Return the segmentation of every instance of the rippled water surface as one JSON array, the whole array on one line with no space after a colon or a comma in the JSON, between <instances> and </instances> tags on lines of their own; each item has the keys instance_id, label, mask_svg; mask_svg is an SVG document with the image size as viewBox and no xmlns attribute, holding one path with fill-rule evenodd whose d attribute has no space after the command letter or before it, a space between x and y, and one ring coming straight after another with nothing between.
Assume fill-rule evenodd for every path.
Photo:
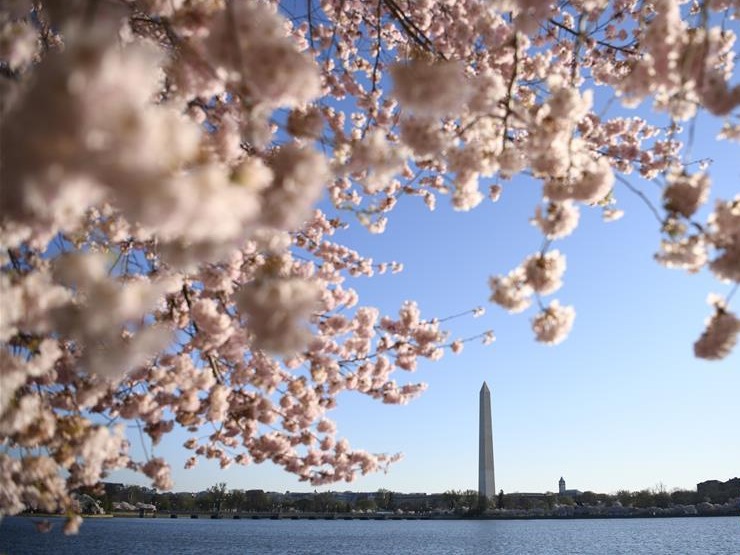
<instances>
[{"instance_id":1,"label":"rippled water surface","mask_svg":"<svg viewBox=\"0 0 740 555\"><path fill-rule=\"evenodd\" d=\"M740 555L740 517L588 520L476 521L393 521L255 520L127 519L86 519L78 536L64 537L61 533L61 520L56 520L53 530L47 534L37 534L31 518L6 518L0 524L0 553L9 555L52 554L66 555L79 554L215 554L220 555L243 554L340 554L363 555L379 553L431 555L470 554L641 555Z\"/></svg>"}]
</instances>

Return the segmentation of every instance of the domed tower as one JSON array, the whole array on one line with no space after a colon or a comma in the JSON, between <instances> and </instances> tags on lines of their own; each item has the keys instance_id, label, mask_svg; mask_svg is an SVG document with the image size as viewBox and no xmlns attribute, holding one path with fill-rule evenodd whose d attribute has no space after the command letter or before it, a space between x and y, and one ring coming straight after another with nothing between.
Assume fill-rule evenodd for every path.
<instances>
[{"instance_id":1,"label":"domed tower","mask_svg":"<svg viewBox=\"0 0 740 555\"><path fill-rule=\"evenodd\" d=\"M565 494L566 488L566 484L564 479L561 475L561 477L559 481L559 494L561 495Z\"/></svg>"}]
</instances>

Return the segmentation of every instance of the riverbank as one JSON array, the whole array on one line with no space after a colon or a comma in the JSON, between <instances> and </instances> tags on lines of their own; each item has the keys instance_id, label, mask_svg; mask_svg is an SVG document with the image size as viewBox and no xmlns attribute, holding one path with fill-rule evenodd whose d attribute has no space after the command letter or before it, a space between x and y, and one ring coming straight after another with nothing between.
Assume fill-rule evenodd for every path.
<instances>
[{"instance_id":1,"label":"riverbank","mask_svg":"<svg viewBox=\"0 0 740 555\"><path fill-rule=\"evenodd\" d=\"M554 520L599 519L666 518L684 518L740 516L740 507L723 508L707 511L686 512L676 508L662 508L634 509L630 508L620 512L596 512L597 507L575 508L584 510L562 514L515 510L504 511L498 510L480 514L408 513L332 513L310 512L225 512L218 513L202 512L150 512L146 513L125 511L117 511L112 513L91 515L81 515L85 518L135 518L221 520L343 520L347 521L358 520L393 520L397 521L406 520ZM61 515L35 513L23 513L19 516L35 518L57 517Z\"/></svg>"}]
</instances>

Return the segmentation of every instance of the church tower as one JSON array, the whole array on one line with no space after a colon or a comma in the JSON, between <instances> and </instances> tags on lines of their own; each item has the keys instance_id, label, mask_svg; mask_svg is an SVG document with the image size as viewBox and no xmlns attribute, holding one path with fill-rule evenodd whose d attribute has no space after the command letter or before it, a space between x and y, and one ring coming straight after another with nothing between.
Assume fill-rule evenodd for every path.
<instances>
[{"instance_id":1,"label":"church tower","mask_svg":"<svg viewBox=\"0 0 740 555\"><path fill-rule=\"evenodd\" d=\"M486 383L484 382L480 391L479 412L480 419L479 424L479 483L478 492L480 496L490 499L496 494L494 470L492 430L491 407L491 399L490 392Z\"/></svg>"},{"instance_id":2,"label":"church tower","mask_svg":"<svg viewBox=\"0 0 740 555\"><path fill-rule=\"evenodd\" d=\"M566 484L564 479L561 475L561 477L559 481L559 493L560 495L564 495L566 490Z\"/></svg>"}]
</instances>

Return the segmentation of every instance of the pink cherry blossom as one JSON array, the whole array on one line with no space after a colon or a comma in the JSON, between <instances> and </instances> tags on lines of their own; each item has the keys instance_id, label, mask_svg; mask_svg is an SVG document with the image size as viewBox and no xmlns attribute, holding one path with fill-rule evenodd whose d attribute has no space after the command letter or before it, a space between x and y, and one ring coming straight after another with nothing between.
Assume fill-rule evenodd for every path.
<instances>
[{"instance_id":1,"label":"pink cherry blossom","mask_svg":"<svg viewBox=\"0 0 740 555\"><path fill-rule=\"evenodd\" d=\"M723 23L738 18L738 2L701 0L685 8L673 0L633 1L576 0L556 3L539 0L372 2L325 0L302 8L280 2L172 2L81 2L6 2L0 20L0 162L2 167L0 220L0 441L12 448L0 454L0 515L31 509L68 515L64 533L76 533L80 524L74 489L99 483L110 472L124 467L147 476L159 489L173 486L168 462L156 454L157 443L178 428L188 430L189 469L206 457L225 467L270 461L312 484L325 484L384 469L400 457L353 448L330 416L348 389L383 403L404 404L426 388L406 374L474 340L493 343L493 330L451 341L447 319L428 315L411 299L388 315L365 302L362 280L403 269L403 261L373 259L346 244L345 228L357 225L381 234L406 202L423 202L431 211L444 202L460 212L482 209L484 198L508 203L533 181L528 214L542 238L512 271L490 278L491 301L512 314L540 305L531 319L535 339L550 345L563 341L572 328L576 309L540 299L563 286L566 250L555 242L578 232L582 212L595 209L608 222L623 215L622 194L636 194L655 218L657 263L697 274L705 268L732 288L740 281L740 198L716 199L707 158L694 170L691 153L694 118L732 115L740 105L734 29ZM739 322L726 301L718 302L694 348L696 356L713 360L725 358L737 343ZM136 423L149 444L143 457L133 456L118 423ZM740 131L731 119L723 123L717 139L737 141ZM644 101L669 118L633 110ZM614 101L606 109L593 91L597 87ZM483 315L477 308L455 317Z\"/></svg>"},{"instance_id":2,"label":"pink cherry blossom","mask_svg":"<svg viewBox=\"0 0 740 555\"><path fill-rule=\"evenodd\" d=\"M740 320L731 312L727 311L725 304L723 302L714 300L711 304L713 304L716 312L707 320L706 327L701 336L694 344L694 351L696 356L704 359L715 360L723 358L730 352L737 342L740 331Z\"/></svg>"},{"instance_id":3,"label":"pink cherry blossom","mask_svg":"<svg viewBox=\"0 0 740 555\"><path fill-rule=\"evenodd\" d=\"M535 316L532 321L532 327L537 340L549 345L555 345L563 341L570 332L575 318L575 312L572 306L561 306L557 300L553 300L550 305Z\"/></svg>"}]
</instances>

